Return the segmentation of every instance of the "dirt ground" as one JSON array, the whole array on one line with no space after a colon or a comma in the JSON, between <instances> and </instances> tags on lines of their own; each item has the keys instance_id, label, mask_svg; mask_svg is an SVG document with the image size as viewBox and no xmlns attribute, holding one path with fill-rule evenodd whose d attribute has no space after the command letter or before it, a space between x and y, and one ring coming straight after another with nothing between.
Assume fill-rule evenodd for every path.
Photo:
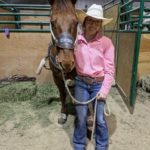
<instances>
[{"instance_id":1,"label":"dirt ground","mask_svg":"<svg viewBox=\"0 0 150 150\"><path fill-rule=\"evenodd\" d=\"M29 101L0 103L0 150L73 150L72 145L72 137L74 125L73 126L74 119L74 115L69 115L67 123L63 126L57 125L57 119L59 115L60 106L60 102L58 100L58 95L54 95L56 96L56 100L48 104L48 100L43 103L37 102L35 98L34 101ZM150 94L146 93L141 90L138 90L138 95L136 103L135 110L133 115L130 114L120 95L115 87L113 87L108 98L112 114L107 118L109 129L109 133L110 137L109 142L109 150L149 150L150 144L150 98Z\"/></svg>"}]
</instances>

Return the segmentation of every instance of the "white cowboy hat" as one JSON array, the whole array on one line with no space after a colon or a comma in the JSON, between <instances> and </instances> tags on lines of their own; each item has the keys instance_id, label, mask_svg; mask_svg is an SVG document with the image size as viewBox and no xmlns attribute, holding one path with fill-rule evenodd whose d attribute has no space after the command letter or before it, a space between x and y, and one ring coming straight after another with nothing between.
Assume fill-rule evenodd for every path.
<instances>
[{"instance_id":1,"label":"white cowboy hat","mask_svg":"<svg viewBox=\"0 0 150 150\"><path fill-rule=\"evenodd\" d=\"M86 17L89 16L96 19L101 20L103 20L102 25L103 26L111 22L113 19L111 18L107 19L109 18L104 18L103 15L103 9L101 5L94 4L90 6L87 10L87 12L85 12L81 10L77 10L77 12L78 18L81 23L83 23Z\"/></svg>"}]
</instances>

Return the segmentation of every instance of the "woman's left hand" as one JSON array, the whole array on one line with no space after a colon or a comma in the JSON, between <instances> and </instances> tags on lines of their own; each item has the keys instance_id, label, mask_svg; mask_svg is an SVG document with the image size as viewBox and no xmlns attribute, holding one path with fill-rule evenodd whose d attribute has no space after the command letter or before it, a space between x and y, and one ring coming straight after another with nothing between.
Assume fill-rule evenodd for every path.
<instances>
[{"instance_id":1,"label":"woman's left hand","mask_svg":"<svg viewBox=\"0 0 150 150\"><path fill-rule=\"evenodd\" d=\"M106 100L107 97L105 97L107 96L101 93L97 93L96 98L98 100Z\"/></svg>"}]
</instances>

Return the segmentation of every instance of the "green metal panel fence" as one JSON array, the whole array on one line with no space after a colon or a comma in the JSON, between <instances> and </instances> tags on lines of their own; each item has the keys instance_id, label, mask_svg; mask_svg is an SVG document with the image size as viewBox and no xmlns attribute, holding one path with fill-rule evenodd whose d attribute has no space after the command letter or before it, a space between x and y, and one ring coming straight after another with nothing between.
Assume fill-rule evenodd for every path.
<instances>
[{"instance_id":1,"label":"green metal panel fence","mask_svg":"<svg viewBox=\"0 0 150 150\"><path fill-rule=\"evenodd\" d=\"M5 25L6 29L8 24L15 24L16 28L17 29L9 29L9 32L50 32L49 29L49 18L48 18L50 15L51 9L50 5L39 5L21 4L10 4L2 3L1 1L0 5L0 9L7 10L7 12L0 12L0 18L8 16L14 16L15 20L14 21L4 20L0 19L0 25ZM23 19L21 18L25 16L30 17L47 17L47 19L41 19L44 21L36 21L32 20L26 21L21 20ZM38 26L41 28L39 29L27 28L22 28L22 25L34 26ZM4 29L0 28L0 32L4 32L5 31L5 27ZM43 29L43 26L48 26L47 29ZM32 11L32 12L29 11L33 10Z\"/></svg>"}]
</instances>

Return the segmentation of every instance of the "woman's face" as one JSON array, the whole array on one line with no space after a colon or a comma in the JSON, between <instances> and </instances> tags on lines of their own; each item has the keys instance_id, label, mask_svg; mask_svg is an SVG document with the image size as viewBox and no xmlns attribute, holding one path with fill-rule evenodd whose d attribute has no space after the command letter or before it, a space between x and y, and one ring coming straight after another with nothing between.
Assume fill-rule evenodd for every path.
<instances>
[{"instance_id":1,"label":"woman's face","mask_svg":"<svg viewBox=\"0 0 150 150\"><path fill-rule=\"evenodd\" d=\"M85 25L84 23L85 31L86 35L93 36L102 28L102 20L100 20L90 17L86 17L85 20Z\"/></svg>"}]
</instances>

